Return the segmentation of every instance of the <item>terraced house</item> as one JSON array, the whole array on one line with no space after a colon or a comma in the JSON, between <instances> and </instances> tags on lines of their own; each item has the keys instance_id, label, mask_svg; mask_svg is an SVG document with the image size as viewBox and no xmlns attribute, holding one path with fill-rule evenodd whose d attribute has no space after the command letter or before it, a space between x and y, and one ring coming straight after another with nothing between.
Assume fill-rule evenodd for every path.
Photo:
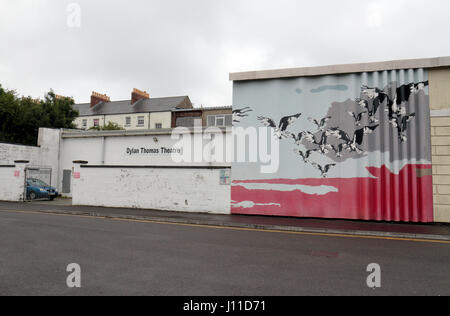
<instances>
[{"instance_id":1,"label":"terraced house","mask_svg":"<svg viewBox=\"0 0 450 316\"><path fill-rule=\"evenodd\" d=\"M91 96L91 103L76 104L72 107L79 111L79 116L75 121L75 125L80 129L89 129L93 127L101 127L106 125L110 122L115 123L119 126L127 130L171 129L172 125L172 111L179 109L192 109L193 106L188 96L183 96L156 98L151 98L147 92L137 89L133 89L130 100L116 101L112 101L107 95L93 92Z\"/></svg>"}]
</instances>

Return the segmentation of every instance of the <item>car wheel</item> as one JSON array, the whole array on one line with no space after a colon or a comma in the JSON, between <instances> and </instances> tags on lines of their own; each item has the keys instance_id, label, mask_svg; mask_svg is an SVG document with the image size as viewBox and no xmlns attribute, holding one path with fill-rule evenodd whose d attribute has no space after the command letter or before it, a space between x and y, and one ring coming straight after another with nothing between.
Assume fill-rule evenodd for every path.
<instances>
[{"instance_id":1,"label":"car wheel","mask_svg":"<svg viewBox=\"0 0 450 316\"><path fill-rule=\"evenodd\" d=\"M37 197L36 193L34 192L32 192L29 194L30 200L35 200Z\"/></svg>"},{"instance_id":2,"label":"car wheel","mask_svg":"<svg viewBox=\"0 0 450 316\"><path fill-rule=\"evenodd\" d=\"M52 201L56 198L53 196L48 198L50 199L48 200Z\"/></svg>"}]
</instances>

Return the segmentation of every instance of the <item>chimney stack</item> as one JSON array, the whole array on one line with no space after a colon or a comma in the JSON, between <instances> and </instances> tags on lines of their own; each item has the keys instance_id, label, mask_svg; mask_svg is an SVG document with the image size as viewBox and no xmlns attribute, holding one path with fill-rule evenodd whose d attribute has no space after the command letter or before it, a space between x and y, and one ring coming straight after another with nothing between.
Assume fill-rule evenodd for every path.
<instances>
[{"instance_id":1,"label":"chimney stack","mask_svg":"<svg viewBox=\"0 0 450 316\"><path fill-rule=\"evenodd\" d=\"M110 102L110 97L109 97L105 94L101 94L94 91L91 96L91 102L90 106L91 108L100 103L105 102Z\"/></svg>"},{"instance_id":2,"label":"chimney stack","mask_svg":"<svg viewBox=\"0 0 450 316\"><path fill-rule=\"evenodd\" d=\"M146 91L142 91L138 89L134 88L132 93L131 96L131 105L135 104L137 102L142 99L149 99L150 97L150 96Z\"/></svg>"}]
</instances>

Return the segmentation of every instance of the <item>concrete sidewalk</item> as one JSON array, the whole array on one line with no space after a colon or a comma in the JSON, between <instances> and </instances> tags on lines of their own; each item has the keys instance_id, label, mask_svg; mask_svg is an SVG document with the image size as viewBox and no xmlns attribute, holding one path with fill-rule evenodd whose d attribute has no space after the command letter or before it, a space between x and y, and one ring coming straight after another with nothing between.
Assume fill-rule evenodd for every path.
<instances>
[{"instance_id":1,"label":"concrete sidewalk","mask_svg":"<svg viewBox=\"0 0 450 316\"><path fill-rule=\"evenodd\" d=\"M158 222L215 226L245 229L259 229L263 230L297 232L325 234L341 234L357 236L364 236L419 239L428 240L450 241L450 224L415 224L336 220L308 219L277 217L236 215L223 215L188 213L122 208L111 208L84 206L71 206L71 200L65 199L58 199L54 201L39 201L23 203L0 202L0 210L8 210L38 212L57 214L92 216L121 219L145 220Z\"/></svg>"}]
</instances>

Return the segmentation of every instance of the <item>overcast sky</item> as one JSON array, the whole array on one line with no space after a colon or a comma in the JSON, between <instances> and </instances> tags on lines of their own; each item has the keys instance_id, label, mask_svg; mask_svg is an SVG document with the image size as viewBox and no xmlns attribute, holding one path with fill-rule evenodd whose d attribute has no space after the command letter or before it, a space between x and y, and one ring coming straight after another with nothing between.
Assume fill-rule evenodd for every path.
<instances>
[{"instance_id":1,"label":"overcast sky","mask_svg":"<svg viewBox=\"0 0 450 316\"><path fill-rule=\"evenodd\" d=\"M42 97L51 87L57 94L73 96L77 103L89 101L92 90L108 94L114 100L130 99L131 90L135 87L149 92L152 97L188 95L196 106L214 106L231 105L232 86L228 79L229 72L374 61L445 56L450 55L450 0L316 0L312 1L294 0L102 0L63 1L59 0L0 0L0 84L23 95ZM77 27L77 6L67 8L70 3L77 3L81 9L80 27Z\"/></svg>"}]
</instances>

